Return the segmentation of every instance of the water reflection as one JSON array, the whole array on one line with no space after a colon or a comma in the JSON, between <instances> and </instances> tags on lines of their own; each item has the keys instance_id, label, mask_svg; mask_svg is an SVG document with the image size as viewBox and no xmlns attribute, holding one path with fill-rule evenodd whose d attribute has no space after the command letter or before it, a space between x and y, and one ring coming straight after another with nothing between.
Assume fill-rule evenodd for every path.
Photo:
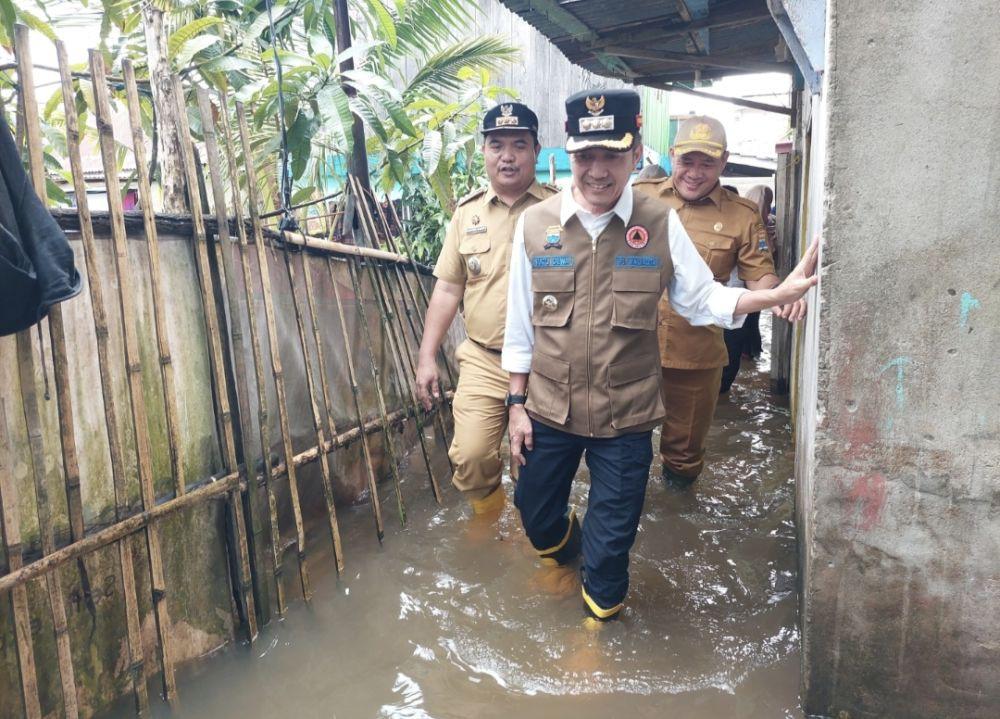
<instances>
[{"instance_id":1,"label":"water reflection","mask_svg":"<svg viewBox=\"0 0 1000 719\"><path fill-rule=\"evenodd\" d=\"M405 529L389 526L383 548L372 537L367 507L340 512L348 572L341 581L331 573L317 579L313 605L294 604L286 620L266 627L252 653L241 646L182 674L180 715L186 717L488 717L608 717L617 713L634 717L798 717L798 633L796 625L792 463L787 412L769 401L766 376L746 367L730 396L721 399L710 441L710 464L693 492L677 493L662 486L655 466L632 562L632 586L621 621L594 627L584 620L576 569L538 567L510 504L495 525L470 522L455 491L446 492L446 507L434 506L423 476L411 476L403 488L410 521ZM319 527L311 560L316 567L331 566L320 558L325 542ZM585 481L574 489L574 503L585 510Z\"/></svg>"}]
</instances>

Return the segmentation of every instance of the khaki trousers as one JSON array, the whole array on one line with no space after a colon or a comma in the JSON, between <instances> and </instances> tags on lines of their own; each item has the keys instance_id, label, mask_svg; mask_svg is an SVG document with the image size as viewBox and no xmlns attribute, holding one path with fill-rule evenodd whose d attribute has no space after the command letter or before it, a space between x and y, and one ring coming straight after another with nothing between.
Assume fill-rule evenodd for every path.
<instances>
[{"instance_id":1,"label":"khaki trousers","mask_svg":"<svg viewBox=\"0 0 1000 719\"><path fill-rule=\"evenodd\" d=\"M459 368L459 379L452 405L455 433L448 453L454 465L453 484L471 501L475 503L491 494L501 485L503 464L500 454L500 447L507 425L507 411L505 400L509 385L509 375L501 367L499 353L491 352L467 339L455 350Z\"/></svg>"},{"instance_id":2,"label":"khaki trousers","mask_svg":"<svg viewBox=\"0 0 1000 719\"><path fill-rule=\"evenodd\" d=\"M665 469L681 476L693 479L697 477L704 467L705 441L711 424L718 398L723 367L706 369L684 369L662 368L662 382L661 389L666 415L661 428L660 451Z\"/></svg>"}]
</instances>

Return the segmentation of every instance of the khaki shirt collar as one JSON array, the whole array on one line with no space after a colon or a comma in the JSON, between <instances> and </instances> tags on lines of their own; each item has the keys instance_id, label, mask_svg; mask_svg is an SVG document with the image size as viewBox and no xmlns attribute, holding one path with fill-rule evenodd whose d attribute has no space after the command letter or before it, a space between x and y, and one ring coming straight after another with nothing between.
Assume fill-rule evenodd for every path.
<instances>
[{"instance_id":1,"label":"khaki shirt collar","mask_svg":"<svg viewBox=\"0 0 1000 719\"><path fill-rule=\"evenodd\" d=\"M708 201L713 202L721 210L723 197L723 189L720 182L717 182L714 188L708 194L697 200L687 204L702 204ZM673 185L672 178L667 181L671 192L682 200Z\"/></svg>"},{"instance_id":2,"label":"khaki shirt collar","mask_svg":"<svg viewBox=\"0 0 1000 719\"><path fill-rule=\"evenodd\" d=\"M576 201L572 194L572 185L568 185L561 191L560 222L564 227L571 217L579 212L586 212ZM614 207L610 211L619 216L624 225L628 225L633 207L633 194L630 181L625 187Z\"/></svg>"},{"instance_id":3,"label":"khaki shirt collar","mask_svg":"<svg viewBox=\"0 0 1000 719\"><path fill-rule=\"evenodd\" d=\"M538 181L534 180L524 193L518 199L511 207L520 203L526 195L530 195L535 198L540 200L546 197L544 190ZM502 203L497 193L491 183L490 183L484 196L484 204L489 205L496 199Z\"/></svg>"}]
</instances>

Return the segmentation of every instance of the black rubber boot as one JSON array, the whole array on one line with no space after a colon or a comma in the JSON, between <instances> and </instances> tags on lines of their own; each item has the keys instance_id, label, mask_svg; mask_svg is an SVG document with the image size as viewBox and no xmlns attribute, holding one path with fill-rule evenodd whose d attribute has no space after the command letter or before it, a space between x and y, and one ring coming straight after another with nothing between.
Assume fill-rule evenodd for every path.
<instances>
[{"instance_id":1,"label":"black rubber boot","mask_svg":"<svg viewBox=\"0 0 1000 719\"><path fill-rule=\"evenodd\" d=\"M667 488L679 492L687 491L693 484L698 476L691 477L680 475L664 467L662 473L662 478Z\"/></svg>"}]
</instances>

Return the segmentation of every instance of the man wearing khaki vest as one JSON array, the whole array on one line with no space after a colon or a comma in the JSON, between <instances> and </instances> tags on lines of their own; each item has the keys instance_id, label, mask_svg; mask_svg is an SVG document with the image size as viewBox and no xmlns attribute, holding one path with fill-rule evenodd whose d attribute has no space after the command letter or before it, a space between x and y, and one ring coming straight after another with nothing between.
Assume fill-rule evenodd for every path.
<instances>
[{"instance_id":1,"label":"man wearing khaki vest","mask_svg":"<svg viewBox=\"0 0 1000 719\"><path fill-rule=\"evenodd\" d=\"M692 116L681 122L670 155L674 171L671 178L635 181L634 190L662 201L675 210L703 260L707 263L716 281L726 283L735 269L750 290L772 289L778 282L758 206L719 185L728 157L725 129L718 120L705 116ZM729 359L721 327L692 325L672 308L666 296L659 303L658 335L663 379L663 401L666 415L661 428L660 447L664 478L673 487L686 488L696 479L704 466L705 443L718 399L722 372ZM804 301L776 309L775 315L793 320L805 315Z\"/></svg>"},{"instance_id":2,"label":"man wearing khaki vest","mask_svg":"<svg viewBox=\"0 0 1000 719\"><path fill-rule=\"evenodd\" d=\"M505 493L501 490L502 466L499 450L507 420L505 401L509 376L500 368L500 351L503 341L509 258L514 223L524 209L554 194L556 190L535 181L535 165L540 148L537 138L538 122L536 114L520 103L502 103L486 113L483 123L483 152L490 185L461 199L450 223L433 273L437 279L428 307L416 373L417 394L428 411L440 393L435 356L461 302L464 306L463 314L468 338L458 347L459 379L453 401L454 437L448 453L454 465L453 483L469 500L475 514L493 518L505 505Z\"/></svg>"},{"instance_id":3,"label":"man wearing khaki vest","mask_svg":"<svg viewBox=\"0 0 1000 719\"><path fill-rule=\"evenodd\" d=\"M512 460L522 464L514 496L527 536L544 563L567 564L582 551L582 591L586 613L604 621L619 615L628 587L628 555L638 527L652 456L651 431L663 419L657 337L657 301L667 287L672 307L693 325L740 326L746 313L798 300L815 282L816 243L785 281L772 290L753 291L716 284L673 209L631 190L628 178L642 155L640 100L632 90L596 90L570 96L566 105L573 186L525 211L514 232L502 367L510 372L509 427ZM588 508L582 526L568 503L573 478L583 455L591 472Z\"/></svg>"}]
</instances>

